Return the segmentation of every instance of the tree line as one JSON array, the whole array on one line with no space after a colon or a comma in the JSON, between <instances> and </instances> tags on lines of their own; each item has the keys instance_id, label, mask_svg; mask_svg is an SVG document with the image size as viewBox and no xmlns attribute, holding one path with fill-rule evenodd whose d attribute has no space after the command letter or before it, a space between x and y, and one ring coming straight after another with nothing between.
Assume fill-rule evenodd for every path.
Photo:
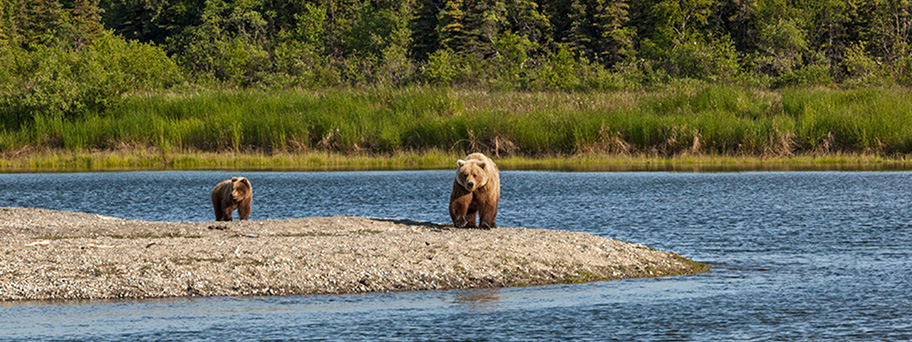
<instances>
[{"instance_id":1,"label":"tree line","mask_svg":"<svg viewBox=\"0 0 912 342\"><path fill-rule=\"evenodd\" d=\"M684 80L730 83L772 88L799 85L912 85L912 56L909 43L912 32L912 0L351 0L0 0L0 108L6 112L5 121L33 112L69 114L105 108L121 94L190 85L242 87L318 88L322 87L434 85L476 87L495 90L565 90L574 91L635 89Z\"/></svg>"}]
</instances>

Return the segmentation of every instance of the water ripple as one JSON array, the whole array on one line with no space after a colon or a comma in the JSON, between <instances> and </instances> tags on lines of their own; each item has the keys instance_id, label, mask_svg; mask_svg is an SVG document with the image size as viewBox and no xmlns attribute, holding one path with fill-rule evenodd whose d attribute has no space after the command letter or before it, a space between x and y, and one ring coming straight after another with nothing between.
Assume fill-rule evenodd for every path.
<instances>
[{"instance_id":1,"label":"water ripple","mask_svg":"<svg viewBox=\"0 0 912 342\"><path fill-rule=\"evenodd\" d=\"M553 340L595 341L664 340L912 340L912 232L912 184L909 172L583 173L511 171L502 173L503 192L498 225L572 230L641 243L711 263L711 272L692 276L508 289L320 296L167 299L130 301L0 303L0 340L25 341L110 341L359 340L382 341L508 341ZM208 193L217 182L238 174L252 179L255 197L252 220L337 215L355 215L450 223L446 210L452 171L350 172L229 172L201 171L50 174L0 174L0 205L80 211L136 219L170 221L211 221Z\"/></svg>"}]
</instances>

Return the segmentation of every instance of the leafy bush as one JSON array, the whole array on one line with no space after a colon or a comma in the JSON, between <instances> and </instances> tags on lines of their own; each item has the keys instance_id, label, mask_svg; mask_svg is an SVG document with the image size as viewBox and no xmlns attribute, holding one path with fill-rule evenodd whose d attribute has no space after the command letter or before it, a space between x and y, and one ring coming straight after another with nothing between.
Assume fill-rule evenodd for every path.
<instances>
[{"instance_id":1,"label":"leafy bush","mask_svg":"<svg viewBox=\"0 0 912 342\"><path fill-rule=\"evenodd\" d=\"M834 80L830 74L828 65L814 64L785 74L775 79L774 86L778 87L782 87L804 85L810 85L810 86L831 84Z\"/></svg>"},{"instance_id":2,"label":"leafy bush","mask_svg":"<svg viewBox=\"0 0 912 342\"><path fill-rule=\"evenodd\" d=\"M460 68L459 63L459 58L451 49L440 49L429 55L429 60L422 70L422 74L429 83L440 85L451 85L458 73Z\"/></svg>"},{"instance_id":3,"label":"leafy bush","mask_svg":"<svg viewBox=\"0 0 912 342\"><path fill-rule=\"evenodd\" d=\"M5 73L0 74L5 80L0 87L0 106L3 110L2 127L16 129L29 122L36 115L67 118L77 117L89 112L102 112L121 99L122 94L132 91L158 89L173 85L181 79L177 65L158 48L149 44L126 41L106 31L100 38L81 50L66 50L55 47L35 46L32 50L8 49L9 54L3 54L8 66Z\"/></svg>"}]
</instances>

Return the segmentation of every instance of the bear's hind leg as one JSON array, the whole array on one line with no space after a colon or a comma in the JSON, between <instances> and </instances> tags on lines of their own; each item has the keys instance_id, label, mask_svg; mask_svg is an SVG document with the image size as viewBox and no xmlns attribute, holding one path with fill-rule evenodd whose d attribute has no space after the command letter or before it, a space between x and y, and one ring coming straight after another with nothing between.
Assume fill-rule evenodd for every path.
<instances>
[{"instance_id":1,"label":"bear's hind leg","mask_svg":"<svg viewBox=\"0 0 912 342\"><path fill-rule=\"evenodd\" d=\"M219 202L215 200L213 200L213 205L215 217L215 221L222 221L223 213L223 211Z\"/></svg>"}]
</instances>

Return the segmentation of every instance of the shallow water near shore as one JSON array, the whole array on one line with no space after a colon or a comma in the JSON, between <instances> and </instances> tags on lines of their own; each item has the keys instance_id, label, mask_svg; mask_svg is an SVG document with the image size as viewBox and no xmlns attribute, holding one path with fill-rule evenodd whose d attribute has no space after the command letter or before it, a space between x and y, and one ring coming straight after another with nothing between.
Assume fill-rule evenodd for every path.
<instances>
[{"instance_id":1,"label":"shallow water near shore","mask_svg":"<svg viewBox=\"0 0 912 342\"><path fill-rule=\"evenodd\" d=\"M0 340L374 340L397 341L426 340L478 341L523 340L820 340L912 340L912 199L912 172L572 173L535 171L506 171L502 173L503 192L498 225L572 230L641 243L712 264L712 271L698 275L523 288L344 295L223 298L187 298L128 301L0 302ZM0 174L0 205L89 212L132 219L172 221L207 221L213 218L208 193L217 182L237 174L250 178L254 187L253 220L335 215L385 217L448 223L446 207L453 172L441 171L351 172L221 172L210 171L47 174Z\"/></svg>"}]
</instances>

